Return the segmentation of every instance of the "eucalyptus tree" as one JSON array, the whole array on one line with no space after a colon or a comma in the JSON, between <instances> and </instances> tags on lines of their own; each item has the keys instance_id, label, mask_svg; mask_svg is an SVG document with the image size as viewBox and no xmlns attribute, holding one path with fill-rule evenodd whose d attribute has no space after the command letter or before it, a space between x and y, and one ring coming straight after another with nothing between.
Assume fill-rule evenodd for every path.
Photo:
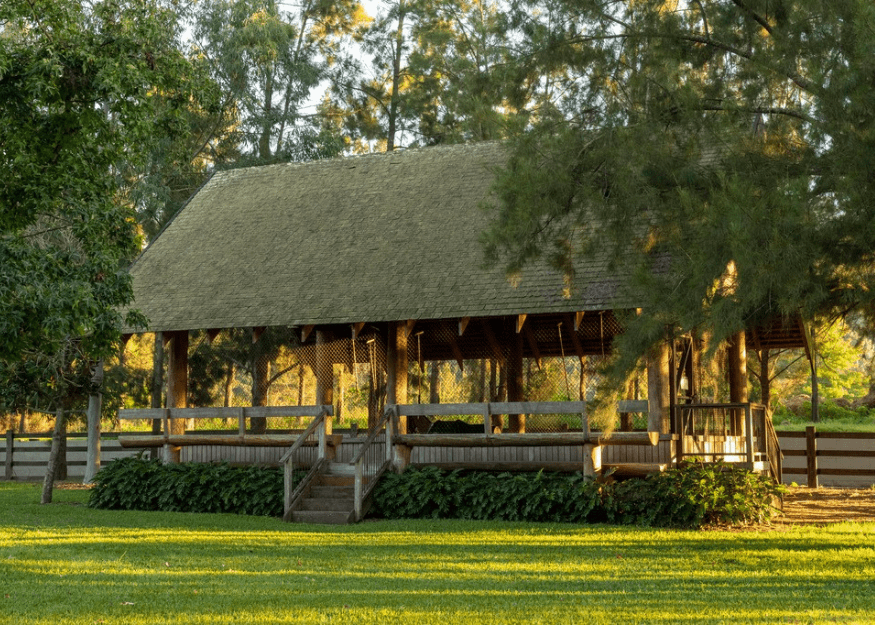
<instances>
[{"instance_id":1,"label":"eucalyptus tree","mask_svg":"<svg viewBox=\"0 0 875 625\"><path fill-rule=\"evenodd\" d=\"M277 159L284 160L312 156L308 150L314 150L319 156L320 144L331 137L319 136L318 127L301 110L315 88L327 78L329 69L338 59L344 39L362 15L357 0L304 0L295 5L275 0L206 0L195 12L193 30L196 53L207 61L225 96L224 108L236 116L239 141L247 162L265 162Z\"/></svg>"},{"instance_id":2,"label":"eucalyptus tree","mask_svg":"<svg viewBox=\"0 0 875 625\"><path fill-rule=\"evenodd\" d=\"M333 97L322 108L323 114L346 132L350 139L390 151L396 147L503 138L510 133L516 120L523 119L529 99L518 86L522 83L511 43L513 26L506 16L508 5L500 0L390 0L380 4L377 15L357 33L365 54L355 73L331 86Z\"/></svg>"},{"instance_id":3,"label":"eucalyptus tree","mask_svg":"<svg viewBox=\"0 0 875 625\"><path fill-rule=\"evenodd\" d=\"M868 1L784 0L556 0L562 16L546 37L523 25L531 71L554 71L560 63L571 80L553 112L521 139L496 188L499 197L494 223L484 238L488 257L514 271L536 256L547 255L573 279L573 258L598 250L611 252L615 267L624 267L644 295L648 314L628 319L620 368L628 368L645 347L673 333L696 328L713 345L744 328L775 316L837 317L857 308L871 320L875 315L872 252L875 247L875 178L871 166L875 144L875 37L875 5ZM523 22L544 3L523 1L516 6Z\"/></svg>"}]
</instances>

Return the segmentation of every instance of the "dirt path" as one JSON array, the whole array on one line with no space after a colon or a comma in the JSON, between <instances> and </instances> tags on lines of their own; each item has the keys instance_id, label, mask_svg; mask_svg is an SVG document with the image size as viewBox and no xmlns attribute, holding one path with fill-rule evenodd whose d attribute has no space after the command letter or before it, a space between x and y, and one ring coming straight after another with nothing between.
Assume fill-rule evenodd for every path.
<instances>
[{"instance_id":1,"label":"dirt path","mask_svg":"<svg viewBox=\"0 0 875 625\"><path fill-rule=\"evenodd\" d=\"M875 522L875 489L849 489L825 488L809 489L805 487L791 488L784 500L784 515L774 520L779 525L835 523L845 521L868 521Z\"/></svg>"}]
</instances>

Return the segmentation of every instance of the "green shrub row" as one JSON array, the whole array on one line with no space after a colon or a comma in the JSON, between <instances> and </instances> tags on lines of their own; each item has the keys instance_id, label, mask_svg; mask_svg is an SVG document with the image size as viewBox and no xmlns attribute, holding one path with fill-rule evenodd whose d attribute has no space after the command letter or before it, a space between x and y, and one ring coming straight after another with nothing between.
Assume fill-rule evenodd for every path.
<instances>
[{"instance_id":1,"label":"green shrub row","mask_svg":"<svg viewBox=\"0 0 875 625\"><path fill-rule=\"evenodd\" d=\"M94 508L129 510L154 510L180 512L231 513L261 516L280 516L283 512L283 473L281 469L262 467L232 467L227 464L204 464L200 463L166 464L159 460L133 457L112 461L97 474L87 506Z\"/></svg>"},{"instance_id":2,"label":"green shrub row","mask_svg":"<svg viewBox=\"0 0 875 625\"><path fill-rule=\"evenodd\" d=\"M373 513L388 518L441 518L492 519L537 522L607 523L662 527L699 527L705 525L750 523L767 521L775 510L772 503L785 489L764 476L723 464L688 463L682 467L642 478L612 483L586 480L580 474L532 473L493 473L477 471L445 471L435 468L410 469L402 474L390 474L382 479L375 490Z\"/></svg>"},{"instance_id":3,"label":"green shrub row","mask_svg":"<svg viewBox=\"0 0 875 625\"><path fill-rule=\"evenodd\" d=\"M435 468L410 469L402 474L387 473L375 489L373 514L387 518L451 518L543 522L605 523L671 527L696 527L705 525L762 522L772 517L774 498L784 492L784 488L763 476L723 464L688 463L681 467L639 479L613 483L587 480L581 474L539 473L498 473L482 471L445 471ZM88 505L93 508L281 516L283 509L283 477L281 469L258 467L232 467L226 464L171 464L137 457L117 460L104 467L96 477Z\"/></svg>"}]
</instances>

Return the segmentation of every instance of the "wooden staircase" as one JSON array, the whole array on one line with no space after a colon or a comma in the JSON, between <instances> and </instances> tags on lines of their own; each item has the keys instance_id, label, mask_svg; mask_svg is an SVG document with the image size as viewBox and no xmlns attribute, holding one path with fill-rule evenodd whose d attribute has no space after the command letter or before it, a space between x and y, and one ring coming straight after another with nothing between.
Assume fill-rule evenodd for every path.
<instances>
[{"instance_id":1,"label":"wooden staircase","mask_svg":"<svg viewBox=\"0 0 875 625\"><path fill-rule=\"evenodd\" d=\"M327 464L327 471L317 474L312 483L292 511L290 521L298 523L323 524L341 525L353 523L355 519L354 512L354 467L348 464L331 462Z\"/></svg>"}]
</instances>

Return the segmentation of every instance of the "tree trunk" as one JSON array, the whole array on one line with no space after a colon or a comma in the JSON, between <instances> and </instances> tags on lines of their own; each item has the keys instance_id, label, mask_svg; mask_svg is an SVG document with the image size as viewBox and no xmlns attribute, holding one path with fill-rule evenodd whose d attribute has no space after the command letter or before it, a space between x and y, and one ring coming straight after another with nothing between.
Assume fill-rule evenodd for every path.
<instances>
[{"instance_id":1,"label":"tree trunk","mask_svg":"<svg viewBox=\"0 0 875 625\"><path fill-rule=\"evenodd\" d=\"M430 364L430 377L429 390L430 388L429 403L435 404L440 403L440 384L439 363L435 361Z\"/></svg>"},{"instance_id":2,"label":"tree trunk","mask_svg":"<svg viewBox=\"0 0 875 625\"><path fill-rule=\"evenodd\" d=\"M56 413L56 417L52 440L51 449L46 469L40 503L47 504L52 502L53 489L59 464L59 459L61 452L61 443L64 433L66 417L66 412L62 402Z\"/></svg>"},{"instance_id":3,"label":"tree trunk","mask_svg":"<svg viewBox=\"0 0 875 625\"><path fill-rule=\"evenodd\" d=\"M393 69L391 94L390 98L389 115L387 137L387 151L392 152L395 147L395 137L397 129L397 121L399 105L399 95L401 76L400 66L403 49L403 32L405 13L406 11L403 0L398 4L398 21L397 25L395 47L393 53Z\"/></svg>"},{"instance_id":4,"label":"tree trunk","mask_svg":"<svg viewBox=\"0 0 875 625\"><path fill-rule=\"evenodd\" d=\"M18 429L19 433L25 433L26 431L27 407L19 408L19 412L20 416L19 421L19 427Z\"/></svg>"},{"instance_id":5,"label":"tree trunk","mask_svg":"<svg viewBox=\"0 0 875 625\"><path fill-rule=\"evenodd\" d=\"M104 368L103 361L99 361L95 366L91 382L91 391L89 395L87 418L87 463L83 483L90 483L100 469L100 443L102 396L102 387L104 375Z\"/></svg>"}]
</instances>

